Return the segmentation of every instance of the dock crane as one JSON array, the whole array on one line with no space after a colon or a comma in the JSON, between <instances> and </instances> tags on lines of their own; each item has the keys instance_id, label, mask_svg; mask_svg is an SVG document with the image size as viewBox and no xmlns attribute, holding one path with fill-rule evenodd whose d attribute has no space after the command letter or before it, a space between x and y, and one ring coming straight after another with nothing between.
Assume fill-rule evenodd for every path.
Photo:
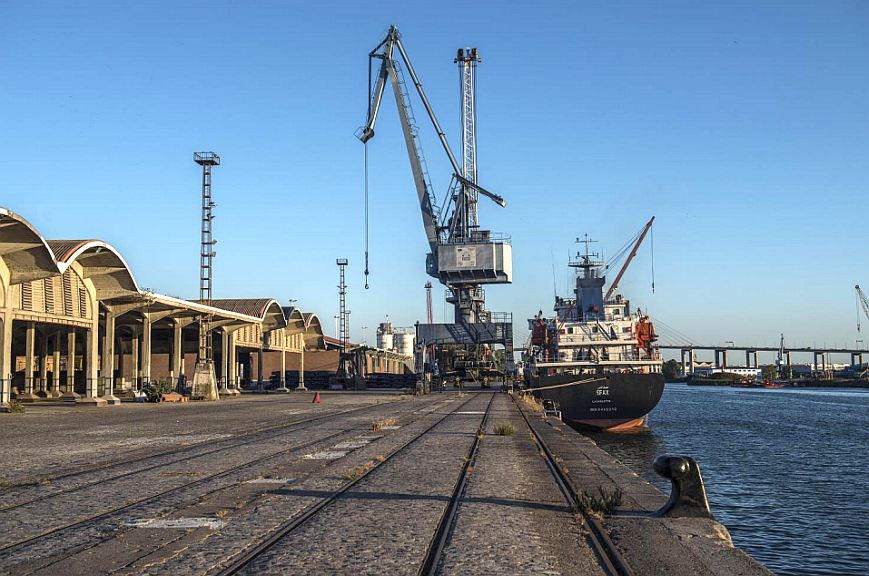
<instances>
[{"instance_id":1,"label":"dock crane","mask_svg":"<svg viewBox=\"0 0 869 576\"><path fill-rule=\"evenodd\" d=\"M392 86L416 190L429 251L426 260L426 273L447 287L447 301L454 306L453 323L416 325L418 350L429 350L431 345L459 345L472 348L475 357L487 352L486 344L504 344L507 373L513 371L512 319L509 314L494 314L485 308L485 294L480 286L490 284L508 284L512 282L512 246L509 238L481 228L478 220L477 199L481 195L506 208L505 199L477 184L476 148L475 67L481 60L476 48L459 48L454 61L460 68L462 115L462 165L458 162L437 119L404 47L398 27L390 26L386 36L369 54L369 98L366 122L355 134L366 147L366 199L367 195L367 146L375 134L375 127L387 83ZM452 174L449 190L439 206L430 181L403 70L407 72L450 163Z\"/></svg>"},{"instance_id":2,"label":"dock crane","mask_svg":"<svg viewBox=\"0 0 869 576\"><path fill-rule=\"evenodd\" d=\"M401 40L401 36L396 26L390 26L387 36L369 54L369 88L370 98L366 123L355 134L366 145L375 136L375 127L387 82L392 85L420 206L423 224L430 251L426 263L427 273L451 289L447 300L454 304L456 322L484 322L489 320L480 284L510 283L512 279L512 254L509 239L497 237L487 230L481 230L477 218L477 197L482 194L504 208L507 202L500 196L487 190L476 183L476 168L474 92L474 64L480 60L476 49L459 49L455 62L462 66L463 142L463 162L460 166L433 111ZM428 174L409 95L399 59L404 66L436 132L453 170L451 185L442 205L438 205ZM373 76L373 64L380 60L378 73Z\"/></svg>"}]
</instances>

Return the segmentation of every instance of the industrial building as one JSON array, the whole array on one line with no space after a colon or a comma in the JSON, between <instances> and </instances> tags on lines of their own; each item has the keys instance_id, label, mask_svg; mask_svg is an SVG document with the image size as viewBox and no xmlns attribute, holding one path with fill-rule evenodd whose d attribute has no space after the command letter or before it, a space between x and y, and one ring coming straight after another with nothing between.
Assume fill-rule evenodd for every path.
<instances>
[{"instance_id":1,"label":"industrial building","mask_svg":"<svg viewBox=\"0 0 869 576\"><path fill-rule=\"evenodd\" d=\"M323 332L318 316L291 307L283 307L273 298L213 300L210 306L141 289L123 257L112 245L100 240L47 240L26 219L5 208L0 208L0 407L7 409L10 398L25 402L46 398L62 398L84 405L110 405L147 382L163 379L179 382L192 377L199 343L200 317L211 317L207 327L213 336L215 368L221 395L237 394L242 384L253 379L261 380L269 376L251 369L263 366L262 356L268 356L285 376L288 361L304 374L304 351L326 350Z\"/></svg>"}]
</instances>

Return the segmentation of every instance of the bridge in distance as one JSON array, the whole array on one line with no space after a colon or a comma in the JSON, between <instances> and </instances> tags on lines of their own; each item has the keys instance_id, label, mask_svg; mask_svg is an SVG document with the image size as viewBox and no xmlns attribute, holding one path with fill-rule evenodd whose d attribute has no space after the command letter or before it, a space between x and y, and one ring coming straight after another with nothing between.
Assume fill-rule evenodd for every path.
<instances>
[{"instance_id":1,"label":"bridge in distance","mask_svg":"<svg viewBox=\"0 0 869 576\"><path fill-rule=\"evenodd\" d=\"M791 366L791 353L808 353L813 355L813 364L818 370L825 371L832 368L830 354L849 355L851 365L862 365L864 354L869 356L869 349L851 348L842 348L778 346L746 346L729 342L724 345L702 345L690 343L672 344L659 344L658 348L662 350L676 350L680 351L683 374L688 374L694 371L695 351L706 351L713 352L714 356L713 368L719 368L736 367L728 362L728 352L742 352L746 355L744 367L751 368L758 368L757 356L758 352L769 352L779 354L784 365Z\"/></svg>"}]
</instances>

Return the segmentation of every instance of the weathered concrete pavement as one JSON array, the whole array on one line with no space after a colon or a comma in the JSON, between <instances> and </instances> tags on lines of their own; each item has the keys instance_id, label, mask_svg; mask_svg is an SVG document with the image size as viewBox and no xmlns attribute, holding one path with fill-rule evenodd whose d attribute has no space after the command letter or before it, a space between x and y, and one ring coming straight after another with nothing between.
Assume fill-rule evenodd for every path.
<instances>
[{"instance_id":1,"label":"weathered concrete pavement","mask_svg":"<svg viewBox=\"0 0 869 576\"><path fill-rule=\"evenodd\" d=\"M516 405L507 394L448 394L416 398L391 394L324 394L324 404L310 404L310 395L245 398L209 404L122 406L115 410L87 412L44 406L21 415L0 415L0 431L7 443L2 452L2 488L0 495L0 574L219 574L279 528L317 507L317 512L240 570L247 574L417 574L427 555L482 423L485 427L436 570L443 574L604 574L589 545L583 521L558 489ZM763 568L719 537L723 529L709 521L659 520L636 516L658 508L665 499L658 491L567 427L532 413L530 420L576 484L589 490L620 486L626 498L620 514L604 520L607 529L636 574L761 574ZM514 428L512 435L496 435L495 428L506 423Z\"/></svg>"}]
</instances>

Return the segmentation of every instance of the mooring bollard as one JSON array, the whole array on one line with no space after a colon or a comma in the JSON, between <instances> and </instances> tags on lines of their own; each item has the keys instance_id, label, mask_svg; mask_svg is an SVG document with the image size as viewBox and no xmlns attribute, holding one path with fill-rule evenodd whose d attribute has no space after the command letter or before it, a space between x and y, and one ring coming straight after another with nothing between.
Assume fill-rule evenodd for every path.
<instances>
[{"instance_id":1,"label":"mooring bollard","mask_svg":"<svg viewBox=\"0 0 869 576\"><path fill-rule=\"evenodd\" d=\"M657 457L654 463L654 469L660 475L671 480L672 487L668 502L652 516L658 517L699 517L714 518L709 505L699 466L695 460L689 456L669 455L665 454Z\"/></svg>"}]
</instances>

